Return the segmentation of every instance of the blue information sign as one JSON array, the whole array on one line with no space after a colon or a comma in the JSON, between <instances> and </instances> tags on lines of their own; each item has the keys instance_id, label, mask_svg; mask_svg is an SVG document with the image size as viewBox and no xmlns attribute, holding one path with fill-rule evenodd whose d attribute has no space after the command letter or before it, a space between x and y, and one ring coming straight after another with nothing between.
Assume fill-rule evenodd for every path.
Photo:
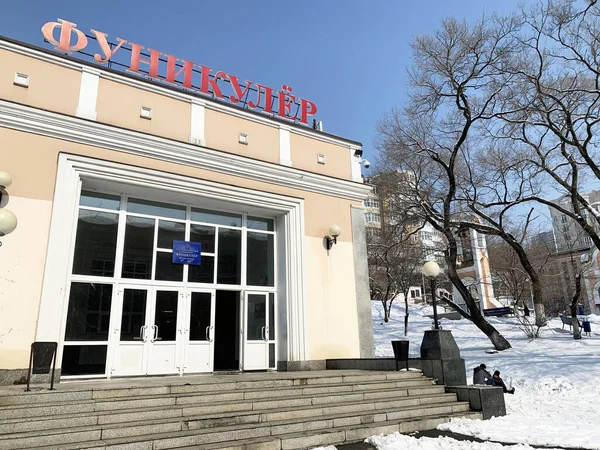
<instances>
[{"instance_id":1,"label":"blue information sign","mask_svg":"<svg viewBox=\"0 0 600 450\"><path fill-rule=\"evenodd\" d=\"M194 242L173 240L172 264L180 264L201 265L201 250L202 246L200 242Z\"/></svg>"}]
</instances>

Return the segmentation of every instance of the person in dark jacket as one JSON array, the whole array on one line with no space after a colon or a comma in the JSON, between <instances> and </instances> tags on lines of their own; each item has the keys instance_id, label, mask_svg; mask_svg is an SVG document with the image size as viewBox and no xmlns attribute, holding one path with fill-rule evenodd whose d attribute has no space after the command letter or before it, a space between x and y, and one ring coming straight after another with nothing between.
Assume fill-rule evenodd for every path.
<instances>
[{"instance_id":1,"label":"person in dark jacket","mask_svg":"<svg viewBox=\"0 0 600 450\"><path fill-rule=\"evenodd\" d=\"M474 369L473 378L473 383L474 385L479 384L486 384L487 381L492 379L492 375L486 369L486 365L484 364L480 364L480 366L479 366Z\"/></svg>"},{"instance_id":2,"label":"person in dark jacket","mask_svg":"<svg viewBox=\"0 0 600 450\"><path fill-rule=\"evenodd\" d=\"M514 387L510 389L508 389L500 376L500 371L496 370L493 375L492 378L493 386L498 386L503 388L503 392L505 393L514 394L515 390Z\"/></svg>"}]
</instances>

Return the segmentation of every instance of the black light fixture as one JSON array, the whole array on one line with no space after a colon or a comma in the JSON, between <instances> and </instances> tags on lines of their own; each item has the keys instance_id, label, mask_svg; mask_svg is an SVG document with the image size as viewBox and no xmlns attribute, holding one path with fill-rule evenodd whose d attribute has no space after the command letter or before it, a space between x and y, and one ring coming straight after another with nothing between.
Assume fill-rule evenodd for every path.
<instances>
[{"instance_id":1,"label":"black light fixture","mask_svg":"<svg viewBox=\"0 0 600 450\"><path fill-rule=\"evenodd\" d=\"M326 246L327 250L330 250L333 246L333 245L337 243L337 238L341 233L341 228L336 224L334 224L329 227L329 232L331 236L327 236L325 237L326 241Z\"/></svg>"}]
</instances>

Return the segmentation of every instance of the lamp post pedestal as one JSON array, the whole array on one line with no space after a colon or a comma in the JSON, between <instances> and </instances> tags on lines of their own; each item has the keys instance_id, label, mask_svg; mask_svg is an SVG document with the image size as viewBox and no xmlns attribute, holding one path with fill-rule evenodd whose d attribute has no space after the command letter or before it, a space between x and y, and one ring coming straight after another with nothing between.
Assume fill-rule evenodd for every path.
<instances>
[{"instance_id":1,"label":"lamp post pedestal","mask_svg":"<svg viewBox=\"0 0 600 450\"><path fill-rule=\"evenodd\" d=\"M442 384L454 386L466 385L466 376L465 363L463 358L461 358L459 349L450 331L448 330L434 329L425 331L421 347L421 356L423 372L424 375L434 378L438 384Z\"/></svg>"}]
</instances>

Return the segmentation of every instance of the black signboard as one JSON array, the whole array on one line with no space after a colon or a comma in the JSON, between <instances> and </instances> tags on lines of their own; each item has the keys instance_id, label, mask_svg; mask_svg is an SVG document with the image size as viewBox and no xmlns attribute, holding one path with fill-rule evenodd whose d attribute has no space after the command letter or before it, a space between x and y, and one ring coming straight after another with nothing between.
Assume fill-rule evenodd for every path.
<instances>
[{"instance_id":1,"label":"black signboard","mask_svg":"<svg viewBox=\"0 0 600 450\"><path fill-rule=\"evenodd\" d=\"M52 367L52 373L50 389L53 390L55 363L56 363L57 343L55 342L35 342L31 344L30 364L27 382L27 392L29 389L31 374L49 374Z\"/></svg>"}]
</instances>

